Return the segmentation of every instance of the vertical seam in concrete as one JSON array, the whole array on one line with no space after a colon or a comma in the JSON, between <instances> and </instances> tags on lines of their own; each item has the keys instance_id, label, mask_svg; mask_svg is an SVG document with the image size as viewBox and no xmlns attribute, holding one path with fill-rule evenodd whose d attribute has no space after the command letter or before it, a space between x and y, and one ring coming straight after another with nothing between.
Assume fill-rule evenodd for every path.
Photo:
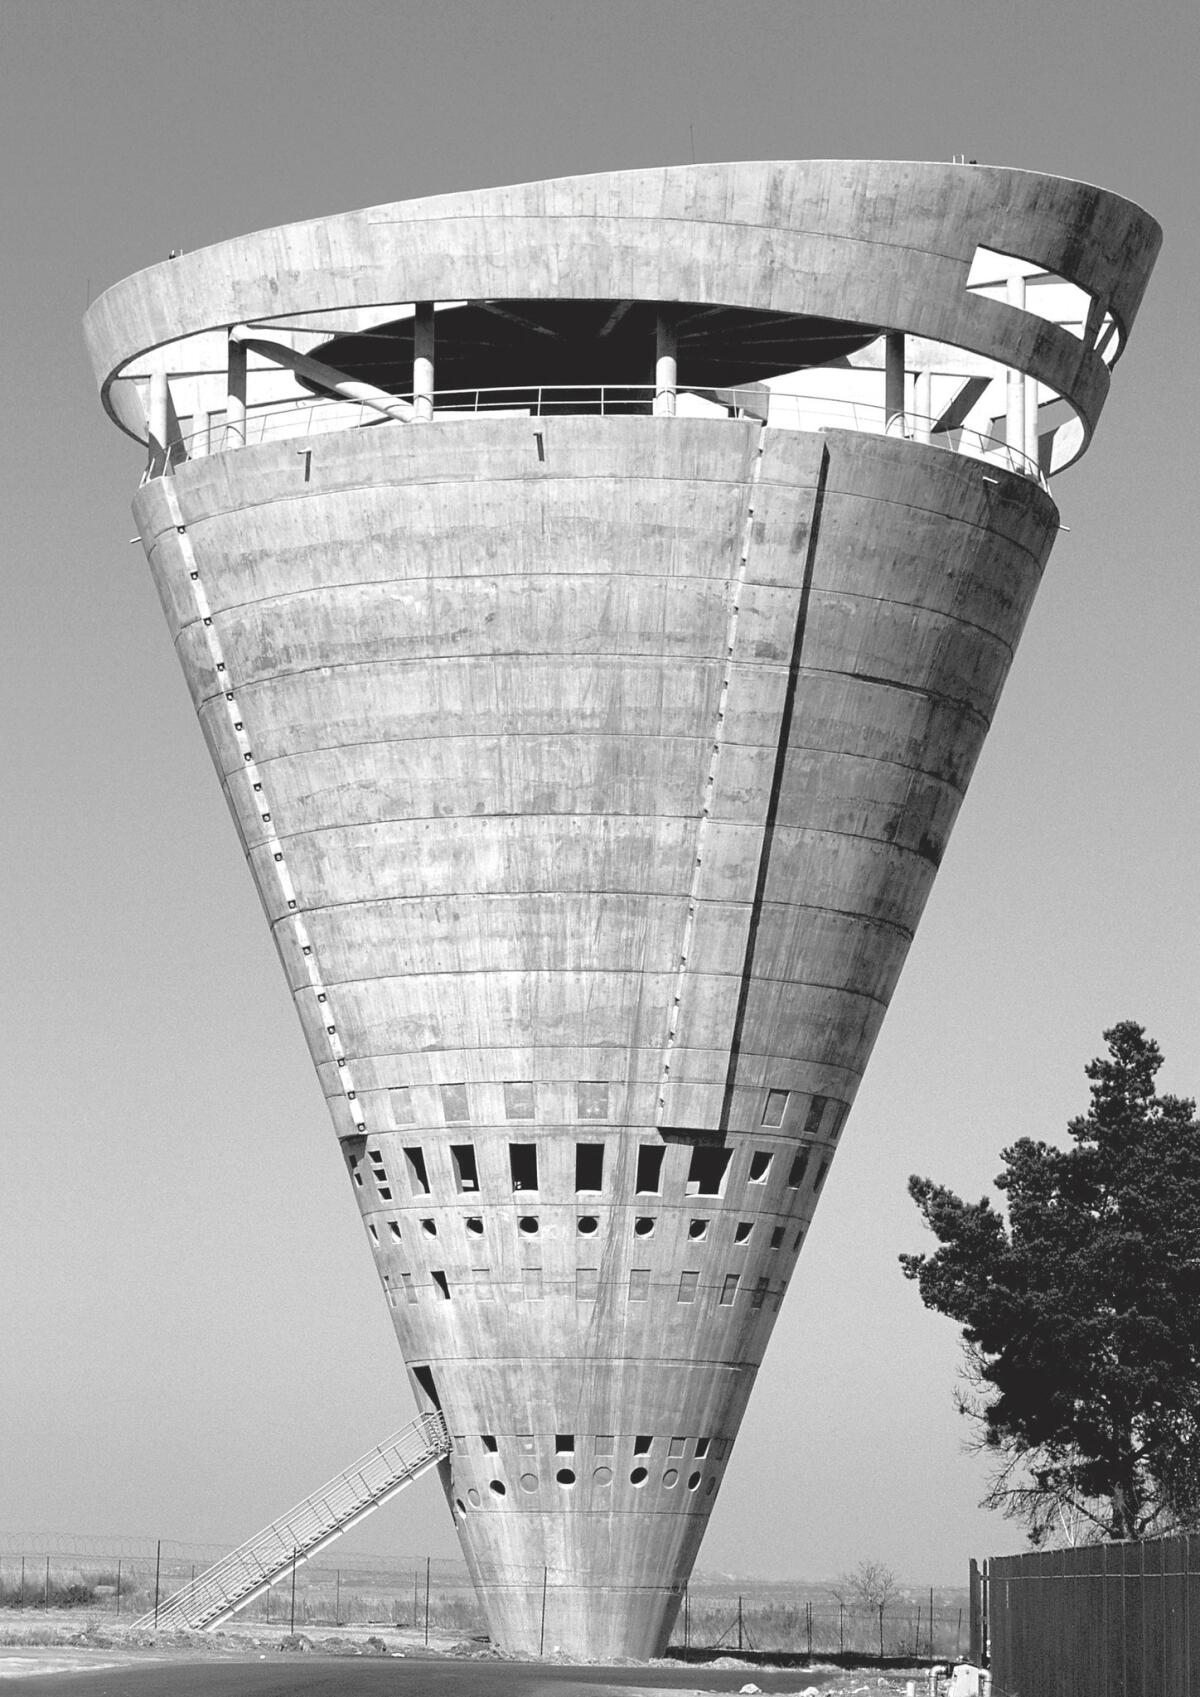
<instances>
[{"instance_id":1,"label":"vertical seam in concrete","mask_svg":"<svg viewBox=\"0 0 1200 1697\"><path fill-rule=\"evenodd\" d=\"M265 847L272 857L269 864L311 987L324 1016L322 1023L329 1054L336 1067L339 1085L351 1107L352 1117L359 1133L367 1130L339 1033L328 1009L328 994L317 964L315 950L303 920L297 911L297 899L282 843L277 832L272 809L259 774L216 630L195 554L172 479L162 479L164 501L170 513L193 607L201 624L217 684L221 689L232 733L242 757L241 773L250 787L251 808L259 816ZM247 844L247 859L253 864Z\"/></svg>"},{"instance_id":2,"label":"vertical seam in concrete","mask_svg":"<svg viewBox=\"0 0 1200 1697\"><path fill-rule=\"evenodd\" d=\"M736 573L730 583L731 601L727 625L725 663L696 843L685 923L672 1002L668 1014L668 1027L662 1054L659 1087L655 1115L655 1127L661 1127L666 1112L666 1096L674 1048L677 1038L688 959L695 927L703 865L706 830L710 819L724 737L724 724L731 679L738 624L752 538L755 504L766 441L766 424L760 423L757 445L749 474L746 507Z\"/></svg>"},{"instance_id":3,"label":"vertical seam in concrete","mask_svg":"<svg viewBox=\"0 0 1200 1697\"><path fill-rule=\"evenodd\" d=\"M728 1132L739 1057L774 834L801 663L829 461L828 447L823 444L814 498L784 700L778 735L778 743L768 802L732 1036L724 1095L719 1122L720 1133Z\"/></svg>"}]
</instances>

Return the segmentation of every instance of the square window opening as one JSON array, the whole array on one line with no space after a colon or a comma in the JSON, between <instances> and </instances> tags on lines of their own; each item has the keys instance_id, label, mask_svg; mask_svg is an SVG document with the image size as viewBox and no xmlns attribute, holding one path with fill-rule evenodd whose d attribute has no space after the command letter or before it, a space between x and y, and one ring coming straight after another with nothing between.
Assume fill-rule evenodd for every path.
<instances>
[{"instance_id":1,"label":"square window opening","mask_svg":"<svg viewBox=\"0 0 1200 1697\"><path fill-rule=\"evenodd\" d=\"M638 1151L637 1166L635 1186L637 1194L648 1195L659 1195L661 1190L662 1168L666 1152L665 1147L652 1145L642 1145Z\"/></svg>"},{"instance_id":2,"label":"square window opening","mask_svg":"<svg viewBox=\"0 0 1200 1697\"><path fill-rule=\"evenodd\" d=\"M634 1455L644 1455L650 1453L653 1441L652 1435L639 1435L634 1438L633 1451Z\"/></svg>"},{"instance_id":3,"label":"square window opening","mask_svg":"<svg viewBox=\"0 0 1200 1697\"><path fill-rule=\"evenodd\" d=\"M510 1171L513 1192L532 1191L538 1190L538 1167L536 1146L531 1143L511 1143L509 1147Z\"/></svg>"},{"instance_id":4,"label":"square window opening","mask_svg":"<svg viewBox=\"0 0 1200 1697\"><path fill-rule=\"evenodd\" d=\"M692 1150L686 1192L690 1196L702 1195L721 1196L731 1157L731 1149L707 1145L695 1145Z\"/></svg>"},{"instance_id":5,"label":"square window opening","mask_svg":"<svg viewBox=\"0 0 1200 1697\"><path fill-rule=\"evenodd\" d=\"M668 1445L668 1458L681 1458L685 1453L688 1440L681 1436L672 1436Z\"/></svg>"},{"instance_id":6,"label":"square window opening","mask_svg":"<svg viewBox=\"0 0 1200 1697\"><path fill-rule=\"evenodd\" d=\"M496 1437L491 1434L481 1434L481 1440L482 1446L485 1451L489 1453L497 1453L498 1449L498 1443Z\"/></svg>"},{"instance_id":7,"label":"square window opening","mask_svg":"<svg viewBox=\"0 0 1200 1697\"><path fill-rule=\"evenodd\" d=\"M768 1092L761 1123L765 1126L776 1127L782 1126L791 1091L773 1089Z\"/></svg>"},{"instance_id":8,"label":"square window opening","mask_svg":"<svg viewBox=\"0 0 1200 1697\"><path fill-rule=\"evenodd\" d=\"M563 1454L574 1453L575 1447L575 1439L574 1434L561 1433L556 1434L555 1449L557 1454Z\"/></svg>"},{"instance_id":9,"label":"square window opening","mask_svg":"<svg viewBox=\"0 0 1200 1697\"><path fill-rule=\"evenodd\" d=\"M422 1150L418 1145L403 1149L408 1166L411 1190L416 1195L428 1195L430 1191L424 1155Z\"/></svg>"},{"instance_id":10,"label":"square window opening","mask_svg":"<svg viewBox=\"0 0 1200 1697\"><path fill-rule=\"evenodd\" d=\"M594 1440L594 1450L597 1455L610 1455L614 1453L615 1443L613 1434L597 1434Z\"/></svg>"},{"instance_id":11,"label":"square window opening","mask_svg":"<svg viewBox=\"0 0 1200 1697\"><path fill-rule=\"evenodd\" d=\"M479 1188L477 1164L474 1144L451 1145L451 1155L456 1185L459 1192L476 1192Z\"/></svg>"},{"instance_id":12,"label":"square window opening","mask_svg":"<svg viewBox=\"0 0 1200 1697\"><path fill-rule=\"evenodd\" d=\"M576 1147L575 1182L577 1192L600 1192L603 1187L605 1145L601 1143L578 1143Z\"/></svg>"}]
</instances>

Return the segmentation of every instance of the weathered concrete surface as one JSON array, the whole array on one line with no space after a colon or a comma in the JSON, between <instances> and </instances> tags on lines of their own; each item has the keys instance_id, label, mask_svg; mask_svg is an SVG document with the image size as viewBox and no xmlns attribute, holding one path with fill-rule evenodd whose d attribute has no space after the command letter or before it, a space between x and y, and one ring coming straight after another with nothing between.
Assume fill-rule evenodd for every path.
<instances>
[{"instance_id":1,"label":"weathered concrete surface","mask_svg":"<svg viewBox=\"0 0 1200 1697\"><path fill-rule=\"evenodd\" d=\"M834 430L777 430L749 418L481 417L343 431L198 458L144 484L134 507L174 640L293 991L419 1397L440 1401L456 1443L443 1484L499 1644L593 1657L648 1654L664 1645L780 1302L992 714L1058 521L1038 481L920 442ZM327 334L385 321L399 301L509 297L689 301L823 315L932 337L1036 375L1095 420L1109 381L1092 334L1110 311L1126 334L1157 245L1156 226L1129 203L1081 185L984 168L818 163L682 167L444 197L251 236L138 275L94 303L88 333L110 407L136 429L126 364L194 355L157 345L240 322L338 310ZM976 245L1041 263L1092 293L1085 337L965 288Z\"/></svg>"},{"instance_id":2,"label":"weathered concrete surface","mask_svg":"<svg viewBox=\"0 0 1200 1697\"><path fill-rule=\"evenodd\" d=\"M323 438L305 484L291 444L202 460L144 488L135 506L172 629L354 1171L407 1362L429 1367L458 1445L445 1483L499 1639L536 1650L547 1571L547 1639L588 1655L650 1650L669 1626L810 1214L990 717L1057 521L1053 502L1023 478L985 485L968 461L886 438L765 432L753 421L541 419L545 459L536 456L531 420L460 421ZM719 1197L687 1194L695 1131L727 1132L732 1155ZM537 1141L538 1189L514 1191L508 1145ZM604 1145L600 1189L577 1190L576 1143ZM531 1081L533 1121L508 1119L504 1083ZM640 1147L666 1149L654 1192L636 1193ZM460 1190L450 1146L472 1146L478 1189ZM410 1175L409 1148L422 1150L428 1193ZM355 1082L348 1099L329 1024ZM212 627L197 616L194 583L203 584ZM772 1126L768 1092L789 1093ZM213 669L213 629L227 671Z\"/></svg>"}]
</instances>

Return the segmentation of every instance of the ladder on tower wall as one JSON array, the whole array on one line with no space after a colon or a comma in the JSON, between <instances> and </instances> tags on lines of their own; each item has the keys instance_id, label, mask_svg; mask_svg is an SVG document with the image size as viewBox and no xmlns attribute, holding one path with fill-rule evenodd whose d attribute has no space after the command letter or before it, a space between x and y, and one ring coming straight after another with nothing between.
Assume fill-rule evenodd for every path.
<instances>
[{"instance_id":1,"label":"ladder on tower wall","mask_svg":"<svg viewBox=\"0 0 1200 1697\"><path fill-rule=\"evenodd\" d=\"M133 1624L139 1628L211 1628L227 1618L296 1566L308 1560L450 1453L451 1440L440 1412L428 1411L366 1454L288 1512L199 1575Z\"/></svg>"}]
</instances>

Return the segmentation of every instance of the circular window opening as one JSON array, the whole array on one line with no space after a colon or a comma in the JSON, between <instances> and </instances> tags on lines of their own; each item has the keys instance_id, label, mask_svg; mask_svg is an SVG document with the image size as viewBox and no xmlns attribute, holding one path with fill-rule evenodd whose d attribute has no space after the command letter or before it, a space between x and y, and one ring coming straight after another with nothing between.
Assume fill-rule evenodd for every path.
<instances>
[{"instance_id":1,"label":"circular window opening","mask_svg":"<svg viewBox=\"0 0 1200 1697\"><path fill-rule=\"evenodd\" d=\"M706 1235L708 1224L707 1220L692 1220L689 1227L689 1237L692 1239L701 1239Z\"/></svg>"},{"instance_id":2,"label":"circular window opening","mask_svg":"<svg viewBox=\"0 0 1200 1697\"><path fill-rule=\"evenodd\" d=\"M593 1473L593 1479L594 1483L600 1486L607 1486L611 1485L613 1476L612 1471L609 1467L601 1466L595 1469Z\"/></svg>"},{"instance_id":3,"label":"circular window opening","mask_svg":"<svg viewBox=\"0 0 1200 1697\"><path fill-rule=\"evenodd\" d=\"M505 1485L499 1480L494 1479L490 1481L489 1488L493 1494L499 1497L503 1497L507 1495Z\"/></svg>"},{"instance_id":4,"label":"circular window opening","mask_svg":"<svg viewBox=\"0 0 1200 1697\"><path fill-rule=\"evenodd\" d=\"M696 1490L700 1484L702 1475L699 1471L695 1471L689 1476L688 1483L688 1489L692 1491Z\"/></svg>"},{"instance_id":5,"label":"circular window opening","mask_svg":"<svg viewBox=\"0 0 1200 1697\"><path fill-rule=\"evenodd\" d=\"M582 1235L593 1235L598 1229L598 1221L596 1217L590 1216L586 1216L578 1218L578 1232Z\"/></svg>"},{"instance_id":6,"label":"circular window opening","mask_svg":"<svg viewBox=\"0 0 1200 1697\"><path fill-rule=\"evenodd\" d=\"M663 1474L663 1484L666 1488L670 1488L674 1487L678 1480L679 1476L677 1470L669 1469Z\"/></svg>"},{"instance_id":7,"label":"circular window opening","mask_svg":"<svg viewBox=\"0 0 1200 1697\"><path fill-rule=\"evenodd\" d=\"M525 1473L521 1475L520 1481L522 1489L528 1493L534 1493L538 1488L539 1482L537 1474L531 1473Z\"/></svg>"},{"instance_id":8,"label":"circular window opening","mask_svg":"<svg viewBox=\"0 0 1200 1697\"><path fill-rule=\"evenodd\" d=\"M467 1230L471 1233L477 1235L482 1235L484 1230L483 1220L479 1217L468 1217L466 1221Z\"/></svg>"},{"instance_id":9,"label":"circular window opening","mask_svg":"<svg viewBox=\"0 0 1200 1697\"><path fill-rule=\"evenodd\" d=\"M576 1481L576 1474L571 1468L560 1468L556 1474L556 1480L562 1486L572 1486Z\"/></svg>"},{"instance_id":10,"label":"circular window opening","mask_svg":"<svg viewBox=\"0 0 1200 1697\"><path fill-rule=\"evenodd\" d=\"M650 1217L638 1217L635 1222L635 1234L639 1236L644 1237L652 1234L655 1226L655 1220Z\"/></svg>"},{"instance_id":11,"label":"circular window opening","mask_svg":"<svg viewBox=\"0 0 1200 1697\"><path fill-rule=\"evenodd\" d=\"M519 1224L519 1228L522 1233L529 1235L537 1234L539 1230L539 1222L536 1217L526 1216L520 1219Z\"/></svg>"},{"instance_id":12,"label":"circular window opening","mask_svg":"<svg viewBox=\"0 0 1200 1697\"><path fill-rule=\"evenodd\" d=\"M630 1483L635 1486L640 1486L644 1484L647 1478L647 1469L644 1467L637 1467L630 1473Z\"/></svg>"}]
</instances>

